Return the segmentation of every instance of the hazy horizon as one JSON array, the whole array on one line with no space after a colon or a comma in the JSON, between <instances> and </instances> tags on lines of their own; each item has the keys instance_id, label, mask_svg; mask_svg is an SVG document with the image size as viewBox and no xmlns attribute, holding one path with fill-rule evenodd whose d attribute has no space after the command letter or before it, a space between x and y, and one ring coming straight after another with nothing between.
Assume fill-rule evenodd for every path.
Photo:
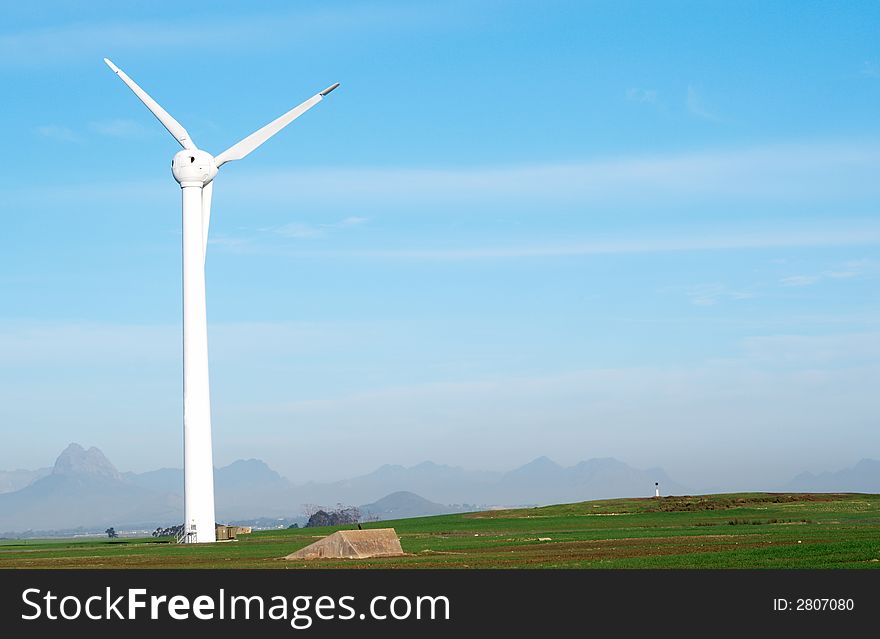
<instances>
[{"instance_id":1,"label":"hazy horizon","mask_svg":"<svg viewBox=\"0 0 880 639\"><path fill-rule=\"evenodd\" d=\"M502 473L518 469L540 459L547 459L565 469L581 463L597 459L614 459L639 470L649 470L659 468L676 484L681 484L689 490L701 492L728 492L742 490L759 490L775 491L802 473L807 472L815 474L845 470L857 465L860 461L872 458L860 458L845 466L821 468L802 468L787 475L781 475L767 482L758 481L744 477L734 477L731 481L715 483L711 480L712 474L707 474L696 479L697 483L684 482L673 472L661 464L636 465L617 457L604 457L586 456L566 462L549 455L537 454L533 457L506 465L498 465L470 466L427 458L409 463L401 463L390 461L368 467L338 468L341 474L294 478L262 457L240 457L231 459L224 463L215 463L215 468L221 468L240 461L259 460L294 484L320 483L345 480L374 472L385 466L397 466L409 469L426 463L457 468L467 471ZM132 472L136 474L168 468L182 470L183 463L137 468L129 468L118 466L110 456L107 457L120 473ZM51 462L36 467L0 468L0 472L20 470L33 471L42 468L52 468L56 458L63 451L59 451L52 458ZM88 450L93 445L72 441L69 445L76 444ZM651 485L645 488L650 493Z\"/></svg>"},{"instance_id":2,"label":"hazy horizon","mask_svg":"<svg viewBox=\"0 0 880 639\"><path fill-rule=\"evenodd\" d=\"M103 0L75 7L61 2L9 6L0 33L0 75L8 89L2 131L8 149L0 179L4 229L0 236L0 416L7 434L0 469L45 467L72 441L100 448L121 471L182 466L180 193L168 169L178 146L101 61L109 56L186 127L201 148L217 153L334 81L342 84L330 97L242 162L229 163L216 180L206 267L215 466L257 457L294 482L349 478L387 464L413 465L426 460L478 470L508 470L544 455L564 465L611 456L637 468L661 467L680 484L733 489L773 487L804 471L835 471L880 455L876 392L880 374L880 119L879 4L859 1L836 9L794 2L606 4L574 2L328 2L312 8L272 0L256 7L220 0L206 18L201 7L160 2L122 8ZM210 47L212 62L180 74L179 41L215 43L233 33L238 47Z\"/></svg>"}]
</instances>

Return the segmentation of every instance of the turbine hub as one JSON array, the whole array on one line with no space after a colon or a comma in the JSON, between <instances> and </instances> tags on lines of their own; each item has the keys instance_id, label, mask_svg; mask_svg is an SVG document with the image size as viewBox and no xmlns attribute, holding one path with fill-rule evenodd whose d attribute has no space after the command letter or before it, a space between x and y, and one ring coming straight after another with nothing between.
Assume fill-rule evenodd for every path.
<instances>
[{"instance_id":1,"label":"turbine hub","mask_svg":"<svg viewBox=\"0 0 880 639\"><path fill-rule=\"evenodd\" d=\"M202 187L209 183L216 175L218 171L213 156L205 151L184 149L175 155L172 162L172 174L181 187L193 186Z\"/></svg>"}]
</instances>

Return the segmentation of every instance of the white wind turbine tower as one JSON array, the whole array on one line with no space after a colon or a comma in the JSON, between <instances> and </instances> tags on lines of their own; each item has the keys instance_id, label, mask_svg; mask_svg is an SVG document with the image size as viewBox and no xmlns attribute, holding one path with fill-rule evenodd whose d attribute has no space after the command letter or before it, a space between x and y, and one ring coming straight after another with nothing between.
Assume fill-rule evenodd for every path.
<instances>
[{"instance_id":1,"label":"white wind turbine tower","mask_svg":"<svg viewBox=\"0 0 880 639\"><path fill-rule=\"evenodd\" d=\"M340 84L335 84L315 95L215 157L197 147L186 130L130 78L105 57L105 62L147 107L184 149L173 157L172 172L182 191L183 315L185 529L183 540L189 543L216 542L208 361L207 326L205 291L205 260L213 185L213 181L220 167L227 162L242 159L295 119L317 104Z\"/></svg>"}]
</instances>

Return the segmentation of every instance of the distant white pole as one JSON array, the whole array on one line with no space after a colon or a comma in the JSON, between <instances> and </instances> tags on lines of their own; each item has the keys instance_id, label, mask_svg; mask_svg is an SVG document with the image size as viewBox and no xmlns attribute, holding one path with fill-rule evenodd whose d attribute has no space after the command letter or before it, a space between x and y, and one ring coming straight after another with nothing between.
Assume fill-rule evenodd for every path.
<instances>
[{"instance_id":1,"label":"distant white pole","mask_svg":"<svg viewBox=\"0 0 880 639\"><path fill-rule=\"evenodd\" d=\"M187 543L216 542L210 400L209 383L204 250L202 212L202 186L181 181L182 200L183 253L183 334L184 402L184 461L185 483L184 491L185 539Z\"/></svg>"},{"instance_id":2,"label":"distant white pole","mask_svg":"<svg viewBox=\"0 0 880 639\"><path fill-rule=\"evenodd\" d=\"M655 482L655 497L660 497L659 482Z\"/></svg>"}]
</instances>

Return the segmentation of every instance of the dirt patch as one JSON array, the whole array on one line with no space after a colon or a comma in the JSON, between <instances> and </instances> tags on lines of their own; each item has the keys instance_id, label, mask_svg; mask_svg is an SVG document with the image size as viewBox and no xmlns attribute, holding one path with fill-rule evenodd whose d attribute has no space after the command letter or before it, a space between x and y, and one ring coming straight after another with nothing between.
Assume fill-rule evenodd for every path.
<instances>
[{"instance_id":1,"label":"dirt patch","mask_svg":"<svg viewBox=\"0 0 880 639\"><path fill-rule=\"evenodd\" d=\"M677 496L661 497L650 511L659 512L685 512L723 510L768 504L780 504L800 502L826 502L839 501L849 497L843 494L785 494L767 494L750 497L732 497L728 498L691 496Z\"/></svg>"}]
</instances>

